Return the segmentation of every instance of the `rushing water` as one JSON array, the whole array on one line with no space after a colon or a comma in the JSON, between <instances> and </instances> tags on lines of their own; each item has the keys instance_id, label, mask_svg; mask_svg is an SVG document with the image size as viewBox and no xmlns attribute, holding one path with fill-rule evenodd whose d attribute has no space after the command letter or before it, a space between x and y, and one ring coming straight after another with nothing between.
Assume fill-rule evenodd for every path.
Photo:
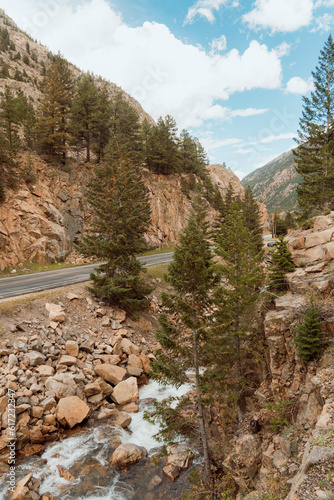
<instances>
[{"instance_id":1,"label":"rushing water","mask_svg":"<svg viewBox=\"0 0 334 500\"><path fill-rule=\"evenodd\" d=\"M168 386L163 386L154 381L150 381L148 385L140 388L140 397L139 412L131 415L132 421L128 431L106 423L100 423L77 434L47 446L44 454L40 457L32 457L24 461L17 469L17 480L32 471L33 476L41 480L40 494L51 492L56 500L70 500L75 499L98 500L139 500L157 498L162 494L167 499L166 489L172 490L178 487L173 483L165 481L154 490L154 495L148 493L150 480L158 473L161 477L161 469L151 457L154 448L161 446L152 436L158 432L159 426L151 424L143 419L144 411L149 408L147 400L152 399L160 401L169 397L180 397L191 389L191 385L183 385L178 389ZM120 472L109 466L108 462L114 450L121 442L137 444L146 448L149 452L149 459ZM66 467L76 479L74 483L59 477L58 465ZM5 484L6 474L0 487L0 500L4 500L8 498ZM168 497L178 499L178 494Z\"/></svg>"}]
</instances>

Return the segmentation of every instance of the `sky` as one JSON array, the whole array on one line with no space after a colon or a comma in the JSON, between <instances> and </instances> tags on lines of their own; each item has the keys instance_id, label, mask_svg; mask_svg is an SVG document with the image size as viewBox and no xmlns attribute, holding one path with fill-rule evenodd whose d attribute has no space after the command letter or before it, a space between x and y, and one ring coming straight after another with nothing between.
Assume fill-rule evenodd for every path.
<instances>
[{"instance_id":1,"label":"sky","mask_svg":"<svg viewBox=\"0 0 334 500\"><path fill-rule=\"evenodd\" d=\"M302 109L302 95L309 96L313 86L312 72L316 68L320 53L334 25L334 0L142 0L0 0L0 7L24 30L55 53L60 53L84 71L90 71L115 83L138 100L146 111L156 120L169 114L175 118L180 132L185 128L202 143L208 153L211 163L224 163L241 178L294 146Z\"/></svg>"}]
</instances>

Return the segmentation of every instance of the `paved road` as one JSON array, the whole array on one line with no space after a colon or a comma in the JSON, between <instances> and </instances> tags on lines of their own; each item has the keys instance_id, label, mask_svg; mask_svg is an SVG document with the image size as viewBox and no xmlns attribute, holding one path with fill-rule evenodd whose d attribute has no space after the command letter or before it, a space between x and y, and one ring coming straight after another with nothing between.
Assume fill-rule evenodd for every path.
<instances>
[{"instance_id":1,"label":"paved road","mask_svg":"<svg viewBox=\"0 0 334 500\"><path fill-rule=\"evenodd\" d=\"M64 269L29 274L0 279L0 299L7 298L64 286L86 281L88 281L91 272L98 267L98 263L91 265L81 266ZM159 254L141 257L138 259L148 267L169 262L173 260L173 252Z\"/></svg>"}]
</instances>

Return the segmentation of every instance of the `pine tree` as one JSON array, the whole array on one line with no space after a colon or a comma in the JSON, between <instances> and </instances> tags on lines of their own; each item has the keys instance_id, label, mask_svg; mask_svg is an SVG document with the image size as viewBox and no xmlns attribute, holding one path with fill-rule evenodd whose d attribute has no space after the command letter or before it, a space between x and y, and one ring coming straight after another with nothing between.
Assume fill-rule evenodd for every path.
<instances>
[{"instance_id":1,"label":"pine tree","mask_svg":"<svg viewBox=\"0 0 334 500\"><path fill-rule=\"evenodd\" d=\"M58 155L65 161L70 135L69 131L70 111L72 103L72 91L73 87L72 76L67 61L63 59L59 54L54 59L49 68L43 81L43 92L37 125L40 147L45 151L53 158Z\"/></svg>"},{"instance_id":2,"label":"pine tree","mask_svg":"<svg viewBox=\"0 0 334 500\"><path fill-rule=\"evenodd\" d=\"M90 162L91 151L93 136L97 132L98 110L98 91L92 79L89 75L85 75L79 83L76 89L76 92L73 101L71 117L71 132L74 139L79 145L83 143L86 150L86 161Z\"/></svg>"},{"instance_id":3,"label":"pine tree","mask_svg":"<svg viewBox=\"0 0 334 500\"><path fill-rule=\"evenodd\" d=\"M303 111L297 138L298 147L294 152L297 172L303 177L302 183L297 189L299 205L306 216L315 211L323 210L326 206L334 207L334 132L333 124L334 114L334 44L331 34L320 54L316 70L312 73L315 89L311 94L311 98L303 97Z\"/></svg>"},{"instance_id":4,"label":"pine tree","mask_svg":"<svg viewBox=\"0 0 334 500\"><path fill-rule=\"evenodd\" d=\"M107 146L110 141L111 135L111 125L112 107L107 87L105 86L98 90L98 100L96 120L97 120L93 135L93 140L92 147L93 151L96 155L98 164L103 160Z\"/></svg>"},{"instance_id":5,"label":"pine tree","mask_svg":"<svg viewBox=\"0 0 334 500\"><path fill-rule=\"evenodd\" d=\"M269 272L270 285L271 289L279 291L280 290L286 290L287 284L284 277L286 273L294 271L294 267L291 258L291 254L287 247L287 241L284 240L284 236L280 236L276 247L271 257L271 264Z\"/></svg>"},{"instance_id":6,"label":"pine tree","mask_svg":"<svg viewBox=\"0 0 334 500\"><path fill-rule=\"evenodd\" d=\"M139 116L137 112L123 96L122 93L118 93L111 106L111 132L113 139L127 156L128 157L140 165L143 159L143 142L141 126Z\"/></svg>"},{"instance_id":7,"label":"pine tree","mask_svg":"<svg viewBox=\"0 0 334 500\"><path fill-rule=\"evenodd\" d=\"M145 308L150 304L146 297L152 290L140 275L143 268L140 262L136 259L136 255L145 251L148 247L144 237L150 223L150 207L147 191L138 171L130 160L126 158L116 145L112 144L108 153L102 164L96 167L95 176L89 189L88 200L94 210L94 219L88 234L84 236L83 240L79 248L84 254L97 257L108 262L99 267L96 274L92 274L93 285L91 290L95 295L112 304L116 304L131 312Z\"/></svg>"},{"instance_id":8,"label":"pine tree","mask_svg":"<svg viewBox=\"0 0 334 500\"><path fill-rule=\"evenodd\" d=\"M260 210L259 206L257 202L254 198L250 186L248 186L245 191L243 198L241 200L241 206L243 215L244 215L246 226L253 241L255 245L256 252L261 252L263 248L263 228L261 222Z\"/></svg>"},{"instance_id":9,"label":"pine tree","mask_svg":"<svg viewBox=\"0 0 334 500\"><path fill-rule=\"evenodd\" d=\"M176 386L190 382L188 370L194 371L194 390L196 395L194 400L186 399L181 400L175 409L171 408L171 401L156 405L156 412L150 415L151 419L159 420L162 412L163 428L159 434L172 440L181 429L193 436L199 431L200 445L204 459L204 481L208 483L210 475L210 460L206 425L205 406L205 393L203 385L204 378L200 369L206 367L208 351L206 342L209 330L212 324L212 292L217 283L210 247L206 203L201 197L197 196L194 201L187 225L180 235L180 243L175 248L173 262L169 265L166 280L174 287L174 293L168 294L162 294L163 312L159 318L160 328L156 334L162 348L152 366L152 376L165 383L170 383ZM187 408L186 414L192 413L195 424L194 430L192 418L187 417L183 419L181 410Z\"/></svg>"},{"instance_id":10,"label":"pine tree","mask_svg":"<svg viewBox=\"0 0 334 500\"><path fill-rule=\"evenodd\" d=\"M11 158L17 153L20 143L19 134L18 134L20 119L18 104L17 98L12 93L8 86L6 86L4 94L3 93L1 97L0 108L0 126L2 130L7 141L7 146L8 152Z\"/></svg>"},{"instance_id":11,"label":"pine tree","mask_svg":"<svg viewBox=\"0 0 334 500\"><path fill-rule=\"evenodd\" d=\"M220 258L218 267L221 278L221 285L215 293L217 330L220 340L214 347L213 356L216 360L218 376L220 371L225 378L224 370L231 370L231 362L235 363L235 375L234 386L239 398L240 406L244 398L244 392L247 382L243 376L243 364L244 356L243 347L249 322L250 309L254 305L258 298L257 290L262 283L264 278L262 266L263 252L256 252L256 242L250 237L246 222L238 201L234 200L231 204L216 239L215 253ZM233 385L233 378L231 374L229 380Z\"/></svg>"},{"instance_id":12,"label":"pine tree","mask_svg":"<svg viewBox=\"0 0 334 500\"><path fill-rule=\"evenodd\" d=\"M158 174L168 175L179 172L180 168L180 153L178 145L177 128L175 120L169 115L167 115L164 120L161 116L158 120L157 126L152 128L148 139L147 148L147 165L149 169Z\"/></svg>"},{"instance_id":13,"label":"pine tree","mask_svg":"<svg viewBox=\"0 0 334 500\"><path fill-rule=\"evenodd\" d=\"M312 299L302 318L302 321L296 326L294 341L297 347L299 357L304 361L308 362L319 356L322 347L327 343L324 339L323 323L320 318L320 313L318 308Z\"/></svg>"}]
</instances>

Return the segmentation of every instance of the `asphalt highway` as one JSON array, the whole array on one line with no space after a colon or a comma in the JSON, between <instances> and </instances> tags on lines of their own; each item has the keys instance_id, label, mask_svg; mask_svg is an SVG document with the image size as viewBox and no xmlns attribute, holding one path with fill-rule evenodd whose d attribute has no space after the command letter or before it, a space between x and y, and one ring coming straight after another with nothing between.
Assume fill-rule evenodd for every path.
<instances>
[{"instance_id":1,"label":"asphalt highway","mask_svg":"<svg viewBox=\"0 0 334 500\"><path fill-rule=\"evenodd\" d=\"M99 264L87 265L56 270L9 277L0 279L0 299L8 298L65 286L89 280L90 273L97 268ZM148 256L140 257L137 259L146 265L147 267L170 262L173 258L173 252L159 254Z\"/></svg>"}]
</instances>

